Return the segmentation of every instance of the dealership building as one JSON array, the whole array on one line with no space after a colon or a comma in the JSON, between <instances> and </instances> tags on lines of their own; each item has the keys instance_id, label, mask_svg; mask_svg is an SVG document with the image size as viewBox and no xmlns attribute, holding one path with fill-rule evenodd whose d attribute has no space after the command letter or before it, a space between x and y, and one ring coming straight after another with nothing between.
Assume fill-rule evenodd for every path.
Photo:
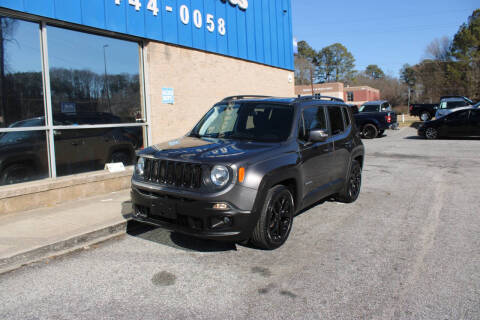
<instances>
[{"instance_id":1,"label":"dealership building","mask_svg":"<svg viewBox=\"0 0 480 320\"><path fill-rule=\"evenodd\" d=\"M291 0L0 0L0 214L46 206L91 195L119 190L129 187L131 171L111 172L104 169L106 163L116 162L132 163L135 150L184 135L212 105L226 96L248 94L294 96Z\"/></svg>"}]
</instances>

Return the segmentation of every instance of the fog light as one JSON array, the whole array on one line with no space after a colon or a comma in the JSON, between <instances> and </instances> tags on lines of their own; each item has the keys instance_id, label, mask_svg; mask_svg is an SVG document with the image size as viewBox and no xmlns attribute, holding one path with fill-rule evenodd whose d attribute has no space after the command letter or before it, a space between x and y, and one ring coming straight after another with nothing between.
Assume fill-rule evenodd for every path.
<instances>
[{"instance_id":1,"label":"fog light","mask_svg":"<svg viewBox=\"0 0 480 320\"><path fill-rule=\"evenodd\" d=\"M228 210L229 208L228 204L224 203L218 203L214 204L212 208L216 210Z\"/></svg>"}]
</instances>

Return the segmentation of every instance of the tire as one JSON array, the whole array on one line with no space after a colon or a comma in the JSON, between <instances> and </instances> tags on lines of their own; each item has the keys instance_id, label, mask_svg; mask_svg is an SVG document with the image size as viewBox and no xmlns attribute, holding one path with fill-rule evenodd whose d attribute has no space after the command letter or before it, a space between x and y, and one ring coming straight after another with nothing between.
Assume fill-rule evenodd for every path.
<instances>
[{"instance_id":1,"label":"tire","mask_svg":"<svg viewBox=\"0 0 480 320\"><path fill-rule=\"evenodd\" d=\"M428 127L425 131L425 138L429 140L434 140L439 138L438 130L432 127Z\"/></svg>"},{"instance_id":2,"label":"tire","mask_svg":"<svg viewBox=\"0 0 480 320\"><path fill-rule=\"evenodd\" d=\"M250 242L256 247L268 250L273 250L283 245L289 236L292 226L295 207L293 197L289 189L283 185L278 185L271 188L268 192L259 219L251 237Z\"/></svg>"},{"instance_id":3,"label":"tire","mask_svg":"<svg viewBox=\"0 0 480 320\"><path fill-rule=\"evenodd\" d=\"M23 164L14 164L9 166L3 170L0 176L0 185L6 185L13 184L30 181L34 178L34 172L33 168Z\"/></svg>"},{"instance_id":4,"label":"tire","mask_svg":"<svg viewBox=\"0 0 480 320\"><path fill-rule=\"evenodd\" d=\"M347 203L351 203L357 200L360 193L361 188L362 176L362 169L360 164L358 161L354 160L351 165L350 172L346 183L342 191L337 195L336 200L340 202Z\"/></svg>"},{"instance_id":5,"label":"tire","mask_svg":"<svg viewBox=\"0 0 480 320\"><path fill-rule=\"evenodd\" d=\"M109 163L114 163L121 162L126 166L131 164L132 160L129 154L125 152L121 151L112 153Z\"/></svg>"},{"instance_id":6,"label":"tire","mask_svg":"<svg viewBox=\"0 0 480 320\"><path fill-rule=\"evenodd\" d=\"M422 112L419 117L421 121L425 122L430 120L432 118L430 114L427 112Z\"/></svg>"},{"instance_id":7,"label":"tire","mask_svg":"<svg viewBox=\"0 0 480 320\"><path fill-rule=\"evenodd\" d=\"M362 134L363 138L368 139L373 139L377 137L378 135L378 130L376 126L372 124L368 123L369 124L365 124L362 129Z\"/></svg>"}]
</instances>

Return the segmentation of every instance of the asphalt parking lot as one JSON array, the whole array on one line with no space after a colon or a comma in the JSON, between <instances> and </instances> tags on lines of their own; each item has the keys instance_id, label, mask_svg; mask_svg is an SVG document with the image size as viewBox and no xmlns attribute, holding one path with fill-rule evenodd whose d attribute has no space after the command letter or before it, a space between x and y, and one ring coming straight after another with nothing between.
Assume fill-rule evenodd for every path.
<instances>
[{"instance_id":1,"label":"asphalt parking lot","mask_svg":"<svg viewBox=\"0 0 480 320\"><path fill-rule=\"evenodd\" d=\"M239 245L203 241L157 229L132 224L128 235L70 255L25 267L0 276L0 319L287 319L480 319L480 140L446 140L430 141L417 138L415 129L407 128L397 131L388 131L386 137L365 141L367 155L361 196L356 203L349 205L326 201L296 217L290 238L284 246L274 251L263 251Z\"/></svg>"}]
</instances>

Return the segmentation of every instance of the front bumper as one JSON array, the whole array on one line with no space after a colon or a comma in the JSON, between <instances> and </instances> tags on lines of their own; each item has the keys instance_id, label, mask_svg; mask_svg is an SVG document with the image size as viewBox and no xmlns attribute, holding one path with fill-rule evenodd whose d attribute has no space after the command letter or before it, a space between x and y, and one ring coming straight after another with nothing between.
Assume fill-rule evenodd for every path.
<instances>
[{"instance_id":1,"label":"front bumper","mask_svg":"<svg viewBox=\"0 0 480 320\"><path fill-rule=\"evenodd\" d=\"M257 215L249 211L240 210L231 203L227 201L219 201L211 199L202 200L183 197L182 195L177 196L160 191L155 191L151 189L146 189L139 186L132 185L131 196L134 212L133 219L137 221L164 228L165 229L191 235L196 237L228 241L238 241L245 240L249 238L258 219ZM224 210L214 209L213 205L217 203L226 203L229 207Z\"/></svg>"}]
</instances>

